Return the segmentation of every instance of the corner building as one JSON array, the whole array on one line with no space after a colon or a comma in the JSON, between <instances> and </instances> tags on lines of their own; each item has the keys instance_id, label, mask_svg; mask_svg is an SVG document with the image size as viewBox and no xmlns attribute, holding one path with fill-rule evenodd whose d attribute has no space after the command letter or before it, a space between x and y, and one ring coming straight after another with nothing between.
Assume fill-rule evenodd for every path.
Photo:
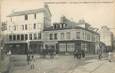
<instances>
[{"instance_id":1,"label":"corner building","mask_svg":"<svg viewBox=\"0 0 115 73\"><path fill-rule=\"evenodd\" d=\"M8 37L6 38L7 40L5 44L5 48L10 49L11 49L13 54L24 54L26 53L28 49L32 49L34 52L35 53L39 53L41 48L42 48L43 44L43 40L42 33L44 29L50 26L51 26L51 14L49 9L47 5L43 5L45 6L42 8L37 9L29 10L14 12L8 16L7 28L8 29L2 32Z\"/></svg>"},{"instance_id":2,"label":"corner building","mask_svg":"<svg viewBox=\"0 0 115 73\"><path fill-rule=\"evenodd\" d=\"M82 50L83 50L87 53L85 54L95 54L98 48L99 44L100 38L99 34L95 31L91 30L93 29L88 29L91 28L89 24L83 20L79 20L79 22L77 23L66 18L67 17L62 17L60 22L58 23L54 23L53 26L46 29L45 29L43 33L45 41L44 40L44 44L50 47L50 46L54 46L54 47L58 53L73 53L73 51L77 49Z\"/></svg>"}]
</instances>

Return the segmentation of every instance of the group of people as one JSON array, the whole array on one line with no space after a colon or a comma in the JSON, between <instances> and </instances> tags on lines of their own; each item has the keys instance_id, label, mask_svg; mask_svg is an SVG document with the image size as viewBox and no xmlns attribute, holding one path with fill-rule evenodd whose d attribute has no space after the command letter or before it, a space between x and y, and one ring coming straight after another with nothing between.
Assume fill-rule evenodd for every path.
<instances>
[{"instance_id":1,"label":"group of people","mask_svg":"<svg viewBox=\"0 0 115 73\"><path fill-rule=\"evenodd\" d=\"M34 55L31 50L27 55L27 60L28 66L30 63L30 68L33 69L34 69L35 66L34 65L35 60Z\"/></svg>"},{"instance_id":2,"label":"group of people","mask_svg":"<svg viewBox=\"0 0 115 73\"><path fill-rule=\"evenodd\" d=\"M83 50L75 50L73 54L74 54L74 58L81 59L83 57L84 59L85 55L85 51Z\"/></svg>"},{"instance_id":3,"label":"group of people","mask_svg":"<svg viewBox=\"0 0 115 73\"><path fill-rule=\"evenodd\" d=\"M54 58L54 56L56 53L55 49L52 47L48 48L45 48L41 49L41 55L44 59L48 54L50 57L50 58Z\"/></svg>"}]
</instances>

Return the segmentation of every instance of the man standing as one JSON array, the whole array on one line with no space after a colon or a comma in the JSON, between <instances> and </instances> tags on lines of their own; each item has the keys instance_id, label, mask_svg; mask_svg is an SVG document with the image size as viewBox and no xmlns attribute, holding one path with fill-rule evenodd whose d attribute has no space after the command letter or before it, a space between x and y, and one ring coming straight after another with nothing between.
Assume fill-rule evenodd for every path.
<instances>
[{"instance_id":1,"label":"man standing","mask_svg":"<svg viewBox=\"0 0 115 73\"><path fill-rule=\"evenodd\" d=\"M110 50L108 53L108 61L111 62L112 60L111 61L112 57L112 52Z\"/></svg>"}]
</instances>

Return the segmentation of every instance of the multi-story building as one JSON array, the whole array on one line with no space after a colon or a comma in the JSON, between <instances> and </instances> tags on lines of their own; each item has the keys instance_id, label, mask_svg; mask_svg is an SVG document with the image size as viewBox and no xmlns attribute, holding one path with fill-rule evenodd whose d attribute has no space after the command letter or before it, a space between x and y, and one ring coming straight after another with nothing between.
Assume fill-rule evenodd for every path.
<instances>
[{"instance_id":1,"label":"multi-story building","mask_svg":"<svg viewBox=\"0 0 115 73\"><path fill-rule=\"evenodd\" d=\"M93 54L95 53L97 48L95 47L99 46L100 37L98 33L88 28L91 28L90 25L83 20L81 20L77 23L67 19L66 17L62 17L61 20L61 22L59 23L54 23L53 26L46 29L45 29L43 33L44 37L44 44L48 46L46 47L52 47L56 49L58 53L59 52L72 52L76 49L80 49L85 51L87 53Z\"/></svg>"},{"instance_id":2,"label":"multi-story building","mask_svg":"<svg viewBox=\"0 0 115 73\"><path fill-rule=\"evenodd\" d=\"M100 41L104 43L107 47L107 51L112 50L113 46L113 34L107 26L102 26L100 30L99 31L100 37Z\"/></svg>"},{"instance_id":3,"label":"multi-story building","mask_svg":"<svg viewBox=\"0 0 115 73\"><path fill-rule=\"evenodd\" d=\"M13 53L22 53L22 54L26 52L28 48L34 49L34 52L39 52L39 49L43 46L43 42L42 39L43 41L42 34L43 30L51 25L51 15L50 11L48 7L48 5L44 5L44 7L39 9L29 10L23 11L13 12L12 14L8 15L7 28L7 29L2 32L7 36L7 41L5 45L5 48L11 49Z\"/></svg>"},{"instance_id":4,"label":"multi-story building","mask_svg":"<svg viewBox=\"0 0 115 73\"><path fill-rule=\"evenodd\" d=\"M99 45L100 38L99 34L95 31L93 29L88 23L83 20L81 20L78 22L77 23L66 18L67 17L62 17L60 22L58 23L54 23L52 27L51 24L51 14L49 9L47 5L43 8L32 10L22 11L14 12L8 16L9 21L6 23L8 24L3 27L7 26L3 32L7 37L5 45L5 48L9 49L13 52L11 53L22 54L23 54L27 52L29 49L33 50L34 53L39 53L42 48L44 47L49 48L53 48L58 52L72 52L76 49L84 50L87 53L93 54L96 52L97 48Z\"/></svg>"}]
</instances>

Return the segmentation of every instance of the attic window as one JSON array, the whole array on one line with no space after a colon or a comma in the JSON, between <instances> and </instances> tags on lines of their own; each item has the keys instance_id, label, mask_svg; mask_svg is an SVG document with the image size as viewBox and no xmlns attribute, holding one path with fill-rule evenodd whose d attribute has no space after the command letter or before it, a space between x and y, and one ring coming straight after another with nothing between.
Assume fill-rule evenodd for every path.
<instances>
[{"instance_id":1,"label":"attic window","mask_svg":"<svg viewBox=\"0 0 115 73\"><path fill-rule=\"evenodd\" d=\"M28 20L28 15L25 15L25 20Z\"/></svg>"},{"instance_id":2,"label":"attic window","mask_svg":"<svg viewBox=\"0 0 115 73\"><path fill-rule=\"evenodd\" d=\"M34 14L34 19L36 19L36 14Z\"/></svg>"},{"instance_id":3,"label":"attic window","mask_svg":"<svg viewBox=\"0 0 115 73\"><path fill-rule=\"evenodd\" d=\"M12 19L11 17L11 21L12 23Z\"/></svg>"}]
</instances>

